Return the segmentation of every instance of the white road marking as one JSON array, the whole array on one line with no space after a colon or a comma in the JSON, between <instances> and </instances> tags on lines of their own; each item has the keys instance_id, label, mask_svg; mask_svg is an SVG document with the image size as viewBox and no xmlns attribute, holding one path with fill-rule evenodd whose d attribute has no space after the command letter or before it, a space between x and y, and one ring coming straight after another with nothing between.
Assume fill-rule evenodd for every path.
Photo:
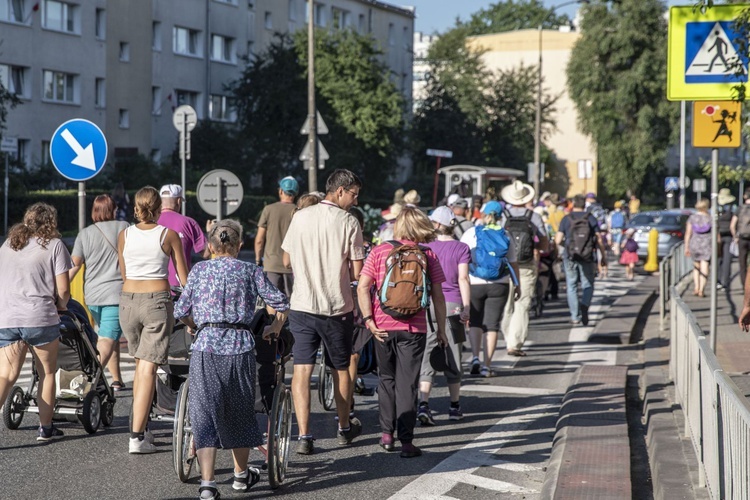
<instances>
[{"instance_id":1,"label":"white road marking","mask_svg":"<svg viewBox=\"0 0 750 500\"><path fill-rule=\"evenodd\" d=\"M554 394L560 392L553 389L546 389L526 387L483 385L466 385L461 387L461 391L464 392L468 391L473 392L498 393L528 395L542 395L542 396Z\"/></svg>"}]
</instances>

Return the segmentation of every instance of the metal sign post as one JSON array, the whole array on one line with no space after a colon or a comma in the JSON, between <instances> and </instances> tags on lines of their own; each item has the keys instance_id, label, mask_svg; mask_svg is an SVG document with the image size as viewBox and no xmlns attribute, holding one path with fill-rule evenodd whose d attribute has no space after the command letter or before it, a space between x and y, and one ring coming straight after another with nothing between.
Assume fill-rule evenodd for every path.
<instances>
[{"instance_id":1,"label":"metal sign post","mask_svg":"<svg viewBox=\"0 0 750 500\"><path fill-rule=\"evenodd\" d=\"M717 296L718 258L718 175L719 152L717 148L712 148L711 196L711 239L712 245L710 269L710 330L709 328L712 352L716 353L717 339Z\"/></svg>"},{"instance_id":2,"label":"metal sign post","mask_svg":"<svg viewBox=\"0 0 750 500\"><path fill-rule=\"evenodd\" d=\"M191 106L187 105L181 105L174 111L173 118L173 124L175 128L179 133L179 152L181 163L181 184L184 194L186 191L186 160L190 158L190 133L195 127L197 123L197 114ZM186 201L182 203L182 214L186 216Z\"/></svg>"},{"instance_id":3,"label":"metal sign post","mask_svg":"<svg viewBox=\"0 0 750 500\"><path fill-rule=\"evenodd\" d=\"M433 207L437 207L437 195L439 179L439 172L442 158L453 158L453 152L447 150L429 149L425 152L427 156L436 157L437 161L436 168L434 176L433 197L432 203Z\"/></svg>"},{"instance_id":4,"label":"metal sign post","mask_svg":"<svg viewBox=\"0 0 750 500\"><path fill-rule=\"evenodd\" d=\"M4 186L4 235L7 236L8 230L8 200L9 192L8 194L9 186L9 159L11 154L18 155L18 140L14 137L3 137L0 143L0 152L4 153L5 159Z\"/></svg>"}]
</instances>

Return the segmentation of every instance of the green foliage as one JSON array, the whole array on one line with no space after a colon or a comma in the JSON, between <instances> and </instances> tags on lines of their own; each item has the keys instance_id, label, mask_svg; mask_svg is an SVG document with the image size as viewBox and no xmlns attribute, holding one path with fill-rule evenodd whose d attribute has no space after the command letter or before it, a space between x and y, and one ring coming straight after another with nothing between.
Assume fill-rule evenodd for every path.
<instances>
[{"instance_id":1,"label":"green foliage","mask_svg":"<svg viewBox=\"0 0 750 500\"><path fill-rule=\"evenodd\" d=\"M570 24L570 19L566 14L556 15L553 8L546 8L541 0L506 0L492 4L487 8L472 14L470 20L464 23L458 21L458 26L463 27L468 35L477 35L510 31L522 29L535 28L541 25L546 29L553 29L561 25Z\"/></svg>"},{"instance_id":2,"label":"green foliage","mask_svg":"<svg viewBox=\"0 0 750 500\"><path fill-rule=\"evenodd\" d=\"M718 181L721 186L736 184L738 184L743 177L745 181L750 181L750 170L743 168L739 168L735 166L725 165L718 165ZM706 178L710 178L712 171L712 165L710 161L700 159L699 165L701 171Z\"/></svg>"},{"instance_id":3,"label":"green foliage","mask_svg":"<svg viewBox=\"0 0 750 500\"><path fill-rule=\"evenodd\" d=\"M579 124L583 132L592 137L598 150L600 174L606 189L611 195L622 196L629 190L639 193L646 177L663 173L667 147L676 140L676 130L672 127L677 121L679 107L665 99L666 71L667 26L663 16L665 7L659 0L623 0L611 3L598 0L585 8L582 25L582 35L573 50L567 71L568 87L579 114Z\"/></svg>"},{"instance_id":4,"label":"green foliage","mask_svg":"<svg viewBox=\"0 0 750 500\"><path fill-rule=\"evenodd\" d=\"M397 159L403 151L404 103L402 95L390 81L387 68L380 60L382 54L371 37L360 35L350 30L332 31L316 30L316 104L330 131L322 140L331 157L324 171L319 172L321 180L335 168L349 168L364 178L365 189L371 192L390 189L383 181L395 168ZM298 158L306 138L297 133L307 117L307 32L298 32L293 39L279 35L265 52L248 62L241 78L232 85L238 108L239 125L238 146L243 152L245 172L262 174L264 185L272 184L284 175L292 175L300 179L307 177Z\"/></svg>"}]
</instances>

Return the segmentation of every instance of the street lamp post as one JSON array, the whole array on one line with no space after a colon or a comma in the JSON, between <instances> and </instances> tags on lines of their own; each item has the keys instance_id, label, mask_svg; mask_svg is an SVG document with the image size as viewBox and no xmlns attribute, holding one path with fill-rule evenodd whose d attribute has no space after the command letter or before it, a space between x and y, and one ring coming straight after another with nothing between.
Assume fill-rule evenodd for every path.
<instances>
[{"instance_id":1,"label":"street lamp post","mask_svg":"<svg viewBox=\"0 0 750 500\"><path fill-rule=\"evenodd\" d=\"M571 0L552 7L547 15L542 20L538 26L538 49L539 54L538 65L538 73L535 126L534 161L533 186L538 197L540 190L540 186L542 181L540 177L541 171L541 163L540 159L541 153L541 129L542 95L542 73L543 51L543 26L545 21L559 8L574 4L587 4L590 0Z\"/></svg>"}]
</instances>

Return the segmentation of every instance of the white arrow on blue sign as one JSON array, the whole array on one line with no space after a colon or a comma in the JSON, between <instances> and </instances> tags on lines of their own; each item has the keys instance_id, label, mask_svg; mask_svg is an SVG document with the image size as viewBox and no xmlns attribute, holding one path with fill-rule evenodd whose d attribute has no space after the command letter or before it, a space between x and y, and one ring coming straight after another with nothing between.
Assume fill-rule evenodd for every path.
<instances>
[{"instance_id":1,"label":"white arrow on blue sign","mask_svg":"<svg viewBox=\"0 0 750 500\"><path fill-rule=\"evenodd\" d=\"M105 136L99 127L90 121L82 119L72 119L59 126L53 135L50 144L50 157L57 171L66 178L73 181L85 181L92 178L98 174L105 164L108 152L108 148Z\"/></svg>"},{"instance_id":2,"label":"white arrow on blue sign","mask_svg":"<svg viewBox=\"0 0 750 500\"><path fill-rule=\"evenodd\" d=\"M677 177L666 177L665 180L665 191L668 192L673 191L677 191L679 188L679 178Z\"/></svg>"}]
</instances>

